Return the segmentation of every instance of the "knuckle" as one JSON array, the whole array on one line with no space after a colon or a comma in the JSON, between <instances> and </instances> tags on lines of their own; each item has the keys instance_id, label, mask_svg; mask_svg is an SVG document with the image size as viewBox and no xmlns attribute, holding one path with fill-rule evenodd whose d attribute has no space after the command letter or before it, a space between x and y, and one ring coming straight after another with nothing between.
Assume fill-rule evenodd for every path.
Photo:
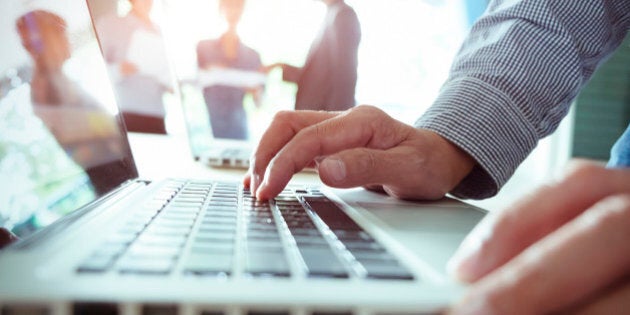
<instances>
[{"instance_id":1,"label":"knuckle","mask_svg":"<svg viewBox=\"0 0 630 315\"><path fill-rule=\"evenodd\" d=\"M361 150L361 154L359 156L359 160L358 158L356 162L358 163L359 167L358 171L363 173L365 174L377 169L378 165L377 158L375 154L370 150Z\"/></svg>"},{"instance_id":2,"label":"knuckle","mask_svg":"<svg viewBox=\"0 0 630 315\"><path fill-rule=\"evenodd\" d=\"M371 105L360 105L353 108L353 111L358 112L369 114L375 114L382 111L376 107Z\"/></svg>"},{"instance_id":3,"label":"knuckle","mask_svg":"<svg viewBox=\"0 0 630 315\"><path fill-rule=\"evenodd\" d=\"M285 110L281 110L274 114L273 119L274 122L284 122L291 121L295 113L293 111Z\"/></svg>"},{"instance_id":4,"label":"knuckle","mask_svg":"<svg viewBox=\"0 0 630 315\"><path fill-rule=\"evenodd\" d=\"M367 117L368 121L372 122L372 123L380 121L383 121L383 117L387 117L387 113L386 115L385 112L378 108L374 106L368 105L360 105L355 108L355 112L363 116Z\"/></svg>"},{"instance_id":5,"label":"knuckle","mask_svg":"<svg viewBox=\"0 0 630 315\"><path fill-rule=\"evenodd\" d=\"M583 160L576 160L571 162L568 170L564 178L565 181L587 181L599 179L602 174L604 174L607 170L600 165L594 162Z\"/></svg>"},{"instance_id":6,"label":"knuckle","mask_svg":"<svg viewBox=\"0 0 630 315\"><path fill-rule=\"evenodd\" d=\"M297 133L296 138L300 139L300 141L304 141L306 139L315 139L322 140L327 139L333 136L341 130L343 130L343 123L339 121L333 120L326 120L321 122L302 129ZM318 143L322 143L319 140Z\"/></svg>"},{"instance_id":7,"label":"knuckle","mask_svg":"<svg viewBox=\"0 0 630 315\"><path fill-rule=\"evenodd\" d=\"M607 197L604 201L606 209L611 209L607 212L610 219L614 221L620 219L626 221L630 221L630 193L624 194L615 195Z\"/></svg>"},{"instance_id":8,"label":"knuckle","mask_svg":"<svg viewBox=\"0 0 630 315\"><path fill-rule=\"evenodd\" d=\"M630 194L622 194L609 196L601 200L588 210L584 214L581 221L580 221L583 227L597 231L604 231L623 230L626 238L630 235L630 230L625 228L621 229L618 228L620 224L625 227L630 223Z\"/></svg>"}]
</instances>

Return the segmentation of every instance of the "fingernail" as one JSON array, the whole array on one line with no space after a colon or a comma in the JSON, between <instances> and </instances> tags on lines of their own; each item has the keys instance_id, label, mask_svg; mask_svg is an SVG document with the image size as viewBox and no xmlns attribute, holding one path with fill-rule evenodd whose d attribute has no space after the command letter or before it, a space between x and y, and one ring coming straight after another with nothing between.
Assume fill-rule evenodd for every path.
<instances>
[{"instance_id":1,"label":"fingernail","mask_svg":"<svg viewBox=\"0 0 630 315\"><path fill-rule=\"evenodd\" d=\"M321 172L322 168L329 176L331 176L334 181L338 182L343 181L346 177L346 169L345 165L343 161L337 158L330 158L330 157L323 160L319 166Z\"/></svg>"}]
</instances>

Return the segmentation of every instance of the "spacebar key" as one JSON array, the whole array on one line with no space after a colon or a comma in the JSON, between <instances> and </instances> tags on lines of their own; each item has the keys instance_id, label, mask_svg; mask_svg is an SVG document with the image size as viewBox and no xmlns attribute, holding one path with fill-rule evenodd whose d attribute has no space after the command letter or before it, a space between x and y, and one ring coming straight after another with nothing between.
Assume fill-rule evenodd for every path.
<instances>
[{"instance_id":1,"label":"spacebar key","mask_svg":"<svg viewBox=\"0 0 630 315\"><path fill-rule=\"evenodd\" d=\"M349 274L330 248L326 247L304 247L299 249L303 259L308 269L308 276L312 277L347 278Z\"/></svg>"}]
</instances>

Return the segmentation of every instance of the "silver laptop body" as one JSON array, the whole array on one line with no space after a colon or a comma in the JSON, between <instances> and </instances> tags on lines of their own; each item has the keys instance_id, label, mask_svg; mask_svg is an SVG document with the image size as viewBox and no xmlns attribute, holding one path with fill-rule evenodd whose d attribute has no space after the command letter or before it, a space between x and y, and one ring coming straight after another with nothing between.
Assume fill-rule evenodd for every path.
<instances>
[{"instance_id":1,"label":"silver laptop body","mask_svg":"<svg viewBox=\"0 0 630 315\"><path fill-rule=\"evenodd\" d=\"M445 276L445 264L463 238L484 215L483 211L453 200L425 203L399 201L359 189L333 191L314 186L292 185L271 202L256 202L240 184L216 178L205 180L173 179L150 182L139 179L99 49L86 2L66 0L1 2L1 43L10 56L0 60L0 226L17 234L20 240L0 251L0 314L420 314L438 311L458 296L462 288Z\"/></svg>"}]
</instances>

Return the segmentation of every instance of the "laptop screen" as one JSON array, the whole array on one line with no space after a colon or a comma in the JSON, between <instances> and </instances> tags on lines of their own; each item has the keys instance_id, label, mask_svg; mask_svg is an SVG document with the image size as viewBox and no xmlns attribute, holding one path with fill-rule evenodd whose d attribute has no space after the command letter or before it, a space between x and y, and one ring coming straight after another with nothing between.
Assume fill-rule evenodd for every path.
<instances>
[{"instance_id":1,"label":"laptop screen","mask_svg":"<svg viewBox=\"0 0 630 315\"><path fill-rule=\"evenodd\" d=\"M86 3L72 0L32 1L0 1L0 39L1 45L0 58L0 225L19 236L24 237L50 224L108 193L124 182L138 176L126 137L125 129L120 120L115 100Z\"/></svg>"}]
</instances>

